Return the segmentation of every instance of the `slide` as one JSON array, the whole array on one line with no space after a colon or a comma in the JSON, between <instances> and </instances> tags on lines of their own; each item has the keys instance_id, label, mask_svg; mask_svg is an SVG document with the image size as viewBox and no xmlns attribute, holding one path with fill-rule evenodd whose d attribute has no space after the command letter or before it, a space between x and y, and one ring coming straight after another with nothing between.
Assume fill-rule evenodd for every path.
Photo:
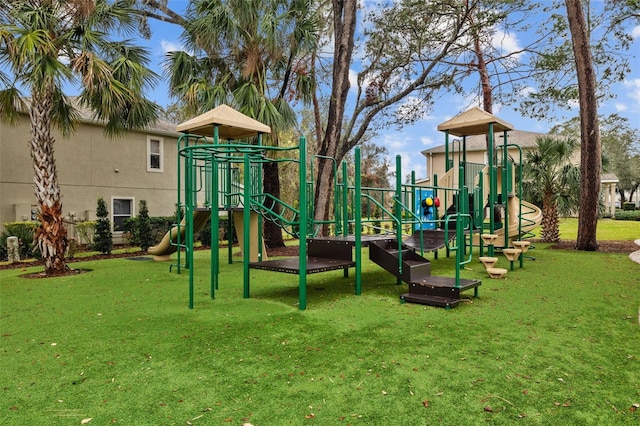
<instances>
[{"instance_id":1,"label":"slide","mask_svg":"<svg viewBox=\"0 0 640 426\"><path fill-rule=\"evenodd\" d=\"M536 206L517 197L511 197L508 201L509 221L508 234L510 239L517 238L519 230L518 227L519 203L522 202L522 211L521 232L526 233L531 231L539 226L542 221L542 210ZM504 227L495 231L494 234L501 236L504 235ZM501 241L500 236L497 241Z\"/></svg>"},{"instance_id":2,"label":"slide","mask_svg":"<svg viewBox=\"0 0 640 426\"><path fill-rule=\"evenodd\" d=\"M180 241L184 243L184 233L187 226L184 217L180 225L181 226L175 226L169 231L165 235L160 243L148 249L149 254L154 255L154 259L159 261L168 259L168 256L177 251L177 248L173 243L177 242L178 228L180 231ZM210 210L196 210L193 214L193 221L194 233L199 232L207 223L210 217Z\"/></svg>"}]
</instances>

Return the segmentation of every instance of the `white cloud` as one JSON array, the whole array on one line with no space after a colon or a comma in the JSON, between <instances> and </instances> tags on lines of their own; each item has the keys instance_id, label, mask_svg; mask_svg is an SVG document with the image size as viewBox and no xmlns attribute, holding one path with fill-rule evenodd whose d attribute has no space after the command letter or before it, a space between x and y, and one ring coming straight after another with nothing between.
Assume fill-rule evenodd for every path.
<instances>
[{"instance_id":1,"label":"white cloud","mask_svg":"<svg viewBox=\"0 0 640 426\"><path fill-rule=\"evenodd\" d=\"M623 112L627 110L628 109L626 105L622 103L616 102L614 106L617 112Z\"/></svg>"},{"instance_id":2,"label":"white cloud","mask_svg":"<svg viewBox=\"0 0 640 426\"><path fill-rule=\"evenodd\" d=\"M356 93L357 89L357 84L358 74L354 69L350 68L349 70L349 74L350 90Z\"/></svg>"},{"instance_id":3,"label":"white cloud","mask_svg":"<svg viewBox=\"0 0 640 426\"><path fill-rule=\"evenodd\" d=\"M184 50L184 47L180 44L175 42L169 41L163 39L160 43L163 53L166 53L174 51L180 51Z\"/></svg>"},{"instance_id":4,"label":"white cloud","mask_svg":"<svg viewBox=\"0 0 640 426\"><path fill-rule=\"evenodd\" d=\"M636 78L634 79L626 80L622 83L627 90L627 96L634 101L635 105L634 104L634 109L640 107L640 78Z\"/></svg>"},{"instance_id":5,"label":"white cloud","mask_svg":"<svg viewBox=\"0 0 640 426\"><path fill-rule=\"evenodd\" d=\"M640 37L640 25L636 26L632 29L631 36L635 39L639 39Z\"/></svg>"},{"instance_id":6,"label":"white cloud","mask_svg":"<svg viewBox=\"0 0 640 426\"><path fill-rule=\"evenodd\" d=\"M438 145L438 143L428 136L425 136L420 138L420 142L423 147L426 148L434 147L434 146Z\"/></svg>"},{"instance_id":7,"label":"white cloud","mask_svg":"<svg viewBox=\"0 0 640 426\"><path fill-rule=\"evenodd\" d=\"M492 34L492 38L491 42L492 46L501 52L506 55L512 54L517 59L521 57L523 53L521 52L522 48L519 43L517 36L513 34L507 33L500 29L494 28ZM515 52L520 52L518 53L514 53Z\"/></svg>"}]
</instances>

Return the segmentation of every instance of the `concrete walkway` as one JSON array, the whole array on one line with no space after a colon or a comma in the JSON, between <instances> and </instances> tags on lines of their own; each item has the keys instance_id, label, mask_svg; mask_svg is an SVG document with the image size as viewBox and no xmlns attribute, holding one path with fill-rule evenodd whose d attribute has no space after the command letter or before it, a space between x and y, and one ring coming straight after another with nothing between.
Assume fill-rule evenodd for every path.
<instances>
[{"instance_id":1,"label":"concrete walkway","mask_svg":"<svg viewBox=\"0 0 640 426\"><path fill-rule=\"evenodd\" d=\"M640 264L640 250L636 250L638 251L632 252L630 255L629 253L629 258L633 261ZM635 239L635 243L640 246L640 239L636 240Z\"/></svg>"}]
</instances>

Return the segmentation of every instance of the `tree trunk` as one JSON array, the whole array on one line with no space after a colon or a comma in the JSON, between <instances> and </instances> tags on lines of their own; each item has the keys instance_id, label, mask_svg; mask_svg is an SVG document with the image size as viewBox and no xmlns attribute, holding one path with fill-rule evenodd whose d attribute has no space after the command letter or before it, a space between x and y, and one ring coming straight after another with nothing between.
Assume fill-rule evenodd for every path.
<instances>
[{"instance_id":1,"label":"tree trunk","mask_svg":"<svg viewBox=\"0 0 640 426\"><path fill-rule=\"evenodd\" d=\"M325 135L319 150L318 154L330 157L340 161L338 149L340 140L347 97L350 85L349 80L349 72L353 52L357 13L357 0L332 0L334 28L334 56L332 86ZM329 216L332 189L333 185L333 171L332 164L329 160L321 158L318 162L315 193L315 219L320 220L327 220ZM323 227L323 234L327 232L327 227Z\"/></svg>"},{"instance_id":2,"label":"tree trunk","mask_svg":"<svg viewBox=\"0 0 640 426\"><path fill-rule=\"evenodd\" d=\"M576 66L580 109L581 147L581 187L579 213L578 234L576 248L579 250L594 251L598 249L596 235L600 189L601 159L601 144L597 108L596 83L588 30L583 12L581 0L565 0Z\"/></svg>"},{"instance_id":3,"label":"tree trunk","mask_svg":"<svg viewBox=\"0 0 640 426\"><path fill-rule=\"evenodd\" d=\"M274 162L267 162L263 164L263 182L264 192L273 195L275 198L280 199L280 185L278 163ZM270 248L281 247L285 246L282 234L282 228L274 223L267 220L264 224L264 235L265 245ZM280 204L276 204L271 208L275 213L280 214L281 212Z\"/></svg>"},{"instance_id":4,"label":"tree trunk","mask_svg":"<svg viewBox=\"0 0 640 426\"><path fill-rule=\"evenodd\" d=\"M40 250L45 266L46 275L58 275L66 272L65 254L67 246L67 231L63 220L60 187L59 186L53 148L54 142L50 132L51 126L52 100L50 96L33 94L30 113L31 125L31 154L35 175L34 179L35 189L35 195L40 208L39 218L40 224L35 232L34 239L37 246Z\"/></svg>"},{"instance_id":5,"label":"tree trunk","mask_svg":"<svg viewBox=\"0 0 640 426\"><path fill-rule=\"evenodd\" d=\"M542 241L552 243L559 242L560 238L559 233L559 223L557 205L553 198L553 194L544 194L542 212L543 216L542 221L542 228L541 237Z\"/></svg>"}]
</instances>

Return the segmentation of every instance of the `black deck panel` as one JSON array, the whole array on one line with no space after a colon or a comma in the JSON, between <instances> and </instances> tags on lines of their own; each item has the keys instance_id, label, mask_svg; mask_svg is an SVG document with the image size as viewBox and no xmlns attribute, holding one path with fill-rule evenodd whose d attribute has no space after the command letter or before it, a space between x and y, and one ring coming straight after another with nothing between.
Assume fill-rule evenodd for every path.
<instances>
[{"instance_id":1,"label":"black deck panel","mask_svg":"<svg viewBox=\"0 0 640 426\"><path fill-rule=\"evenodd\" d=\"M355 246L355 235L350 235L342 236L329 236L315 237L310 239L321 241L339 241L347 243L350 245ZM361 242L363 247L369 246L373 242L378 241L395 240L395 237L390 235L361 235Z\"/></svg>"},{"instance_id":2,"label":"black deck panel","mask_svg":"<svg viewBox=\"0 0 640 426\"><path fill-rule=\"evenodd\" d=\"M456 281L454 277L431 276L421 280L414 283L425 286L439 287L452 288L456 288ZM478 287L481 285L481 281L473 279L460 279L460 285L461 286L457 287L460 291L464 291L470 289Z\"/></svg>"},{"instance_id":3,"label":"black deck panel","mask_svg":"<svg viewBox=\"0 0 640 426\"><path fill-rule=\"evenodd\" d=\"M459 304L460 300L458 299L436 296L422 295L417 295L409 293L405 293L400 296L401 300L405 302L421 304L425 305L442 307L451 308L455 307Z\"/></svg>"},{"instance_id":4,"label":"black deck panel","mask_svg":"<svg viewBox=\"0 0 640 426\"><path fill-rule=\"evenodd\" d=\"M441 248L445 247L445 231L441 230L417 230L409 237L403 241L403 244L415 249L420 249L420 232L423 236L423 250L428 252L437 250ZM448 232L448 237L450 242L455 236L455 232Z\"/></svg>"},{"instance_id":5,"label":"black deck panel","mask_svg":"<svg viewBox=\"0 0 640 426\"><path fill-rule=\"evenodd\" d=\"M251 262L249 265L250 268L294 274L300 274L299 258L295 257L259 262ZM342 269L351 267L355 267L356 263L352 261L336 259L332 259L313 257L307 257L307 274L310 274Z\"/></svg>"}]
</instances>

